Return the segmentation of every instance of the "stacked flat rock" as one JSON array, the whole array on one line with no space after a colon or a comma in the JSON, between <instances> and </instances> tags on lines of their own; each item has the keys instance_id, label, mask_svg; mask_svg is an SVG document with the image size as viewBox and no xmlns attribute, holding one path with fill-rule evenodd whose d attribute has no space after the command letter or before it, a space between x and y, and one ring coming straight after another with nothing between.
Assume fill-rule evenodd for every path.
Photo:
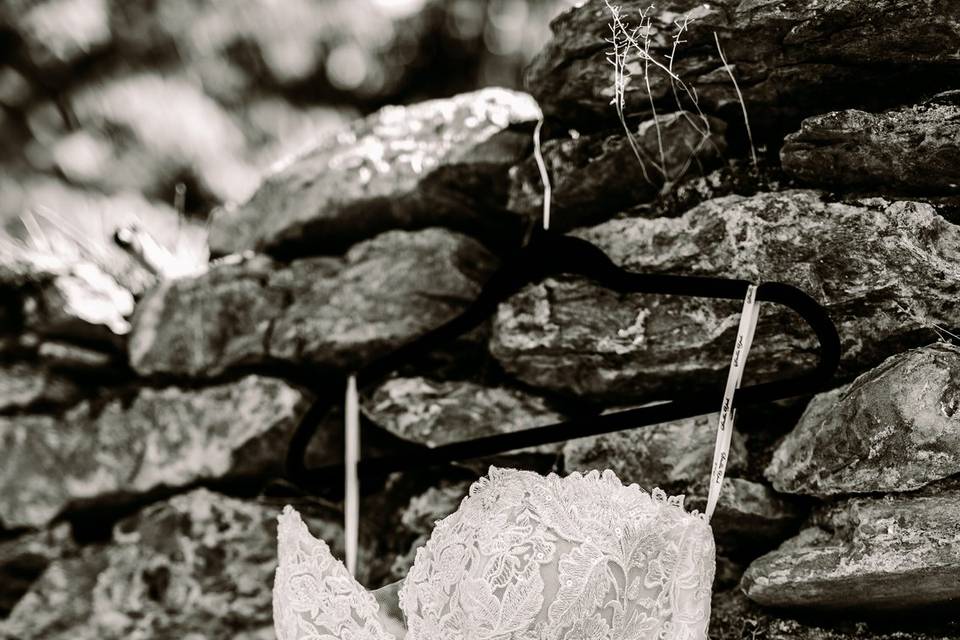
<instances>
[{"instance_id":1,"label":"stacked flat rock","mask_svg":"<svg viewBox=\"0 0 960 640\"><path fill-rule=\"evenodd\" d=\"M637 272L686 274L784 282L797 286L824 306L838 328L842 344L841 372L858 373L907 348L929 342L930 323L951 327L960 308L960 228L944 220L930 204L874 198L839 202L818 191L791 190L748 197L732 196L709 200L677 218L617 219L575 233L602 249L618 265ZM615 401L671 397L674 387L720 382L728 364L740 310L738 302L641 294L619 295L584 279L561 276L527 286L499 307L491 340L491 351L507 372L529 385L566 394ZM815 340L799 320L773 305L764 303L745 381L780 378L813 365Z\"/></svg>"},{"instance_id":2,"label":"stacked flat rock","mask_svg":"<svg viewBox=\"0 0 960 640\"><path fill-rule=\"evenodd\" d=\"M933 195L954 194L960 190L960 129L955 125L960 116L960 92L954 91L938 95L920 104L904 106L879 113L870 113L856 108L814 116L803 121L800 130L787 136L780 153L782 164L787 173L806 183L856 189L879 188L884 190Z\"/></svg>"},{"instance_id":3,"label":"stacked flat rock","mask_svg":"<svg viewBox=\"0 0 960 640\"><path fill-rule=\"evenodd\" d=\"M960 8L949 0L926 0L909 4L890 0L866 3L849 0L827 3L789 0L755 3L726 0L705 3L698 0L666 0L648 10L650 3L640 0L611 3L621 7L622 20L639 27L641 11L650 16L650 53L658 60L672 63L670 69L698 94L703 109L736 117L740 107L737 93L720 58L714 34L737 81L752 124L759 132L782 130L806 116L855 105L863 107L889 105L955 85L960 66L951 53L960 45ZM616 119L611 102L616 93L610 61L611 13L605 0L591 0L561 14L551 23L552 38L526 71L526 86L547 112L569 122ZM630 75L624 88L625 113L649 112L651 99L662 108L674 107L673 82L662 69L648 68L649 94L640 56L626 60ZM690 18L672 60L665 58L672 54L678 24ZM885 88L876 92L877 82Z\"/></svg>"},{"instance_id":4,"label":"stacked flat rock","mask_svg":"<svg viewBox=\"0 0 960 640\"><path fill-rule=\"evenodd\" d=\"M278 453L290 437L309 400L305 394L280 380L250 375L239 381L194 391L175 387L140 390L131 402L119 397L100 406L86 400L58 417L39 414L0 418L0 524L8 528L43 527L65 510L92 505L123 505L151 492L159 493L204 480L248 477L281 472Z\"/></svg>"},{"instance_id":5,"label":"stacked flat rock","mask_svg":"<svg viewBox=\"0 0 960 640\"><path fill-rule=\"evenodd\" d=\"M198 489L152 505L118 524L109 543L53 561L5 620L0 621L0 637L5 639L34 640L125 638L145 636L187 638L200 636L220 640L239 637L265 639L273 637L270 591L276 566L276 516L282 505L233 498L203 489ZM314 534L330 542L336 553L342 553L340 515L330 509L299 505Z\"/></svg>"},{"instance_id":6,"label":"stacked flat rock","mask_svg":"<svg viewBox=\"0 0 960 640\"><path fill-rule=\"evenodd\" d=\"M200 276L166 282L151 291L139 305L130 342L130 364L142 375L159 373L208 378L236 366L281 361L335 367L358 367L459 314L478 293L497 261L479 242L451 231L433 228L415 232L391 231L355 245L343 257L310 257L284 265L261 256L238 263L223 263Z\"/></svg>"},{"instance_id":7,"label":"stacked flat rock","mask_svg":"<svg viewBox=\"0 0 960 640\"><path fill-rule=\"evenodd\" d=\"M268 177L249 201L234 211L225 211L212 222L210 241L214 253L232 253L248 250L320 253L335 250L392 228L413 229L434 226L445 226L492 239L502 236L505 227L521 228L515 216L503 212L506 202L505 180L509 167L524 156L529 144L529 135L509 130L511 125L538 120L538 105L528 95L500 89L486 89L448 99L428 101L407 107L387 107L324 140Z\"/></svg>"},{"instance_id":8,"label":"stacked flat rock","mask_svg":"<svg viewBox=\"0 0 960 640\"><path fill-rule=\"evenodd\" d=\"M860 493L907 492L960 473L960 421L956 418L960 407L960 348L946 343L938 343L890 357L882 365L863 374L851 384L816 396L811 402L796 427L778 447L765 474L778 491L811 495L822 498Z\"/></svg>"},{"instance_id":9,"label":"stacked flat rock","mask_svg":"<svg viewBox=\"0 0 960 640\"><path fill-rule=\"evenodd\" d=\"M883 498L853 498L819 511L799 534L781 545L779 549L754 561L744 575L740 586L752 600L767 606L830 609L869 609L882 611L917 608L956 601L960 593L960 492L954 488L931 495L900 495Z\"/></svg>"},{"instance_id":10,"label":"stacked flat rock","mask_svg":"<svg viewBox=\"0 0 960 640\"><path fill-rule=\"evenodd\" d=\"M765 474L777 490L833 499L832 505L819 508L797 536L783 543L779 549L754 561L744 576L741 586L750 598L763 605L814 608L909 609L948 602L960 597L960 495L955 478L960 469L960 424L954 416L959 400L957 381L960 368L960 347L938 343L894 356L846 386L815 396L797 425L776 450ZM871 497L848 497L861 492Z\"/></svg>"}]
</instances>

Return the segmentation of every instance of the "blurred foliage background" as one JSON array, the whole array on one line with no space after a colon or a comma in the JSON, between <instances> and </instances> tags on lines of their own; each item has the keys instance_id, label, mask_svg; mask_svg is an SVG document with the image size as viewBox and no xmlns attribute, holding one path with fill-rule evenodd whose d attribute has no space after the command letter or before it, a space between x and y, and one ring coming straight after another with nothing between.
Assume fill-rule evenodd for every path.
<instances>
[{"instance_id":1,"label":"blurred foliage background","mask_svg":"<svg viewBox=\"0 0 960 640\"><path fill-rule=\"evenodd\" d=\"M99 261L109 258L112 233L119 227L135 224L169 247L186 244L203 253L203 220L214 207L247 199L270 166L348 122L387 104L404 104L488 86L522 87L522 69L548 37L550 19L574 0L6 0L0 7L0 224L5 248L24 246L57 253L80 252Z\"/></svg>"}]
</instances>

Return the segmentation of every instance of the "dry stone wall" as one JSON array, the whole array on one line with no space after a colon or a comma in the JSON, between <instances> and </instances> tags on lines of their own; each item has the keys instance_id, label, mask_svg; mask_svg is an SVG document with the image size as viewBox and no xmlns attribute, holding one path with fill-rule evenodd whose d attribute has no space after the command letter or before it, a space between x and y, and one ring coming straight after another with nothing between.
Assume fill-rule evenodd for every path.
<instances>
[{"instance_id":1,"label":"dry stone wall","mask_svg":"<svg viewBox=\"0 0 960 640\"><path fill-rule=\"evenodd\" d=\"M341 504L294 489L281 475L289 436L312 402L311 382L360 367L460 313L537 218L542 196L529 137L541 108L547 116L543 152L553 182L557 226L600 247L617 263L630 270L785 281L800 287L824 305L840 332L844 353L836 387L809 400L742 415L714 527L720 556L711 637L902 640L960 639L960 443L960 346L960 230L949 215L958 127L951 87L959 76L960 19L955 2L668 2L656 7L654 47L670 47L669 25L687 10L695 20L675 68L700 94L714 139L677 183L643 183L610 99L606 4L593 0L556 18L551 41L527 72L527 94L490 89L400 108L388 107L328 135L266 175L260 189L214 218L210 241L222 260L199 260L178 277L158 278L131 262L110 271L88 256L33 249L4 252L0 272L0 638L270 638L275 516L285 501L306 512L314 533L341 549ZM737 304L612 293L580 278L560 276L527 286L500 305L493 319L446 352L415 362L361 392L365 440L384 448L445 443L695 392L722 379L736 328ZM495 461L557 472L610 467L626 482L685 494L690 508L703 508L712 446L712 415L509 454ZM363 497L360 577L371 589L402 578L435 521L454 511L485 461L396 475ZM746 382L775 379L813 363L813 339L786 311L764 305ZM626 94L631 129L652 153L659 121L667 158L686 163L692 138L684 117L649 113L644 83L632 82ZM741 117L712 41L718 32L766 151L758 168L748 163ZM322 421L310 457L337 461L343 443L336 411ZM63 41L51 73L80 52L106 46L95 23ZM18 27L32 48L50 46L36 14ZM93 101L83 117L122 120L107 104ZM140 176L89 176L89 180L163 178L156 165ZM207 157L189 148L175 160L203 168ZM655 76L653 102L667 105L669 84ZM154 160L171 150L158 143L147 147ZM624 12L647 7L631 0Z\"/></svg>"}]
</instances>

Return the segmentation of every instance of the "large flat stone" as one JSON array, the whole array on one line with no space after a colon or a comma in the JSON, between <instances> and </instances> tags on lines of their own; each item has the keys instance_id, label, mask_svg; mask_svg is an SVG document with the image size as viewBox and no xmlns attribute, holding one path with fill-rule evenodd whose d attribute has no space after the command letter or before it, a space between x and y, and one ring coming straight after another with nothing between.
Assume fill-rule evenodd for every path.
<instances>
[{"instance_id":1,"label":"large flat stone","mask_svg":"<svg viewBox=\"0 0 960 640\"><path fill-rule=\"evenodd\" d=\"M42 527L66 509L99 505L113 505L166 488L187 486L196 481L253 477L268 473L280 473L287 442L308 401L303 393L276 379L250 376L236 382L194 391L177 388L143 389L128 403L116 398L100 407L86 401L67 411L62 417L27 415L0 418L0 523L7 527Z\"/></svg>"},{"instance_id":2,"label":"large flat stone","mask_svg":"<svg viewBox=\"0 0 960 640\"><path fill-rule=\"evenodd\" d=\"M916 2L842 0L828 3L812 3L805 0L776 0L768 2L669 0L653 6L650 36L650 53L663 64L668 66L676 28L675 21L686 15L692 19L673 58L671 69L696 91L704 110L724 112L732 123L742 118L736 92L720 60L714 39L716 33L741 90L755 134L828 110L868 104L890 106L937 88L955 85L960 68L953 53L960 45L960 8L950 0L927 0ZM551 25L553 37L527 69L526 85L547 113L569 120L615 119L613 69L608 61L611 15L603 0L591 0L558 16ZM631 73L625 87L625 113L634 114L649 111L649 98L643 76L643 63L632 55L627 64ZM670 82L665 72L650 70L650 94L664 109L676 108ZM645 0L630 0L614 3L622 6L623 18L639 27L639 14L651 4Z\"/></svg>"},{"instance_id":3,"label":"large flat stone","mask_svg":"<svg viewBox=\"0 0 960 640\"><path fill-rule=\"evenodd\" d=\"M401 107L387 106L344 131L328 137L268 177L249 201L234 211L225 210L211 222L210 242L213 253L233 253L249 249L317 254L338 250L387 230L444 226L493 238L503 234L506 224L519 228L514 216L504 213L507 169L522 157L529 145L529 136L506 130L513 124L537 120L540 109L528 95L501 89L484 89L476 92Z\"/></svg>"},{"instance_id":4,"label":"large flat stone","mask_svg":"<svg viewBox=\"0 0 960 640\"><path fill-rule=\"evenodd\" d=\"M7 640L99 640L133 638L189 638L263 640L273 639L271 591L276 564L276 517L283 505L241 500L199 489L151 506L117 525L109 544L86 549L81 556L53 562L0 626L0 638ZM327 540L337 554L342 552L342 533L338 524L339 514L329 509L297 505L315 536Z\"/></svg>"},{"instance_id":5,"label":"large flat stone","mask_svg":"<svg viewBox=\"0 0 960 640\"><path fill-rule=\"evenodd\" d=\"M604 250L614 262L632 271L744 278L756 281L781 281L795 285L824 305L840 333L843 351L841 375L854 375L905 349L927 343L934 336L931 323L954 328L960 305L960 228L940 218L929 204L873 199L834 203L818 191L792 190L746 197L732 196L706 201L677 219L618 219L576 233ZM678 386L720 383L728 366L741 306L739 302L636 294L619 295L582 279L563 276L528 286L498 308L490 349L508 373L530 385L572 395L631 402L659 396L672 397ZM787 311L764 304L744 383L783 377L812 365L815 341L803 324Z\"/></svg>"},{"instance_id":6,"label":"large flat stone","mask_svg":"<svg viewBox=\"0 0 960 640\"><path fill-rule=\"evenodd\" d=\"M763 605L780 607L855 608L880 610L905 609L956 601L960 596L960 491L955 487L925 494L851 499L817 512L807 528L772 552L754 561L745 573L741 586L749 598Z\"/></svg>"},{"instance_id":7,"label":"large flat stone","mask_svg":"<svg viewBox=\"0 0 960 640\"><path fill-rule=\"evenodd\" d=\"M852 109L814 116L803 121L800 130L788 136L780 152L781 162L786 173L808 184L857 189L877 189L887 192L960 193L960 128L956 125L960 117L960 92L949 92L922 103L878 113Z\"/></svg>"},{"instance_id":8,"label":"large flat stone","mask_svg":"<svg viewBox=\"0 0 960 640\"><path fill-rule=\"evenodd\" d=\"M718 162L726 147L724 136L726 124L714 118L700 119L697 115L686 112L676 112L642 122L632 133L642 159L637 158L626 135L621 131L551 139L542 143L542 153L552 188L551 229L562 230L599 222L626 208L653 201L694 173L705 171ZM528 217L539 218L542 214L544 188L536 161L531 157L509 171L511 180L509 208ZM659 149L660 143L664 146L662 158ZM709 128L708 136L701 133Z\"/></svg>"},{"instance_id":9,"label":"large flat stone","mask_svg":"<svg viewBox=\"0 0 960 640\"><path fill-rule=\"evenodd\" d=\"M476 295L493 268L495 259L476 241L450 231L434 228L416 232L392 231L357 245L341 258L321 257L298 260L285 267L262 257L236 264L223 264L198 277L162 283L139 304L129 348L132 367L144 375L159 373L199 377L216 375L236 365L277 361L354 368L459 314Z\"/></svg>"},{"instance_id":10,"label":"large flat stone","mask_svg":"<svg viewBox=\"0 0 960 640\"><path fill-rule=\"evenodd\" d=\"M960 405L960 348L946 343L938 343L891 357L878 367L860 376L850 385L818 395L811 401L796 427L777 448L765 475L779 491L825 497L842 494L901 491L909 491L960 472L960 423L956 415Z\"/></svg>"},{"instance_id":11,"label":"large flat stone","mask_svg":"<svg viewBox=\"0 0 960 640\"><path fill-rule=\"evenodd\" d=\"M493 387L469 381L434 381L420 377L391 379L376 389L363 406L364 412L374 421L399 437L430 447L560 422L565 418L561 414L551 409L542 398L519 390L505 387ZM547 444L534 449L542 453L557 453L562 444Z\"/></svg>"}]
</instances>

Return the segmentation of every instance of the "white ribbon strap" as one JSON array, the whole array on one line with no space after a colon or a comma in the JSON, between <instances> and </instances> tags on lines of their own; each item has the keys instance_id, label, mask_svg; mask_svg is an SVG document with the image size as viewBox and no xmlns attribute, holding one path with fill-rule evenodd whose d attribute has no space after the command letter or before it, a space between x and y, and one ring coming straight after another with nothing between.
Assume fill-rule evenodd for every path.
<instances>
[{"instance_id":1,"label":"white ribbon strap","mask_svg":"<svg viewBox=\"0 0 960 640\"><path fill-rule=\"evenodd\" d=\"M731 442L736 411L731 407L735 391L740 387L746 360L752 343L759 313L756 297L757 285L749 285L745 297L739 324L736 344L731 361L718 422L717 433L707 505L704 513L708 521L712 516L717 504L723 481Z\"/></svg>"},{"instance_id":2,"label":"white ribbon strap","mask_svg":"<svg viewBox=\"0 0 960 640\"><path fill-rule=\"evenodd\" d=\"M351 575L355 577L358 551L359 523L359 480L357 468L360 450L359 407L356 379L354 375L349 375L347 383L345 405L345 483L344 524L346 559L346 566Z\"/></svg>"},{"instance_id":3,"label":"white ribbon strap","mask_svg":"<svg viewBox=\"0 0 960 640\"><path fill-rule=\"evenodd\" d=\"M543 186L543 212L542 221L544 230L549 230L550 226L551 208L551 200L552 190L549 176L541 150L540 132L544 121L542 114L534 130L534 157L539 171Z\"/></svg>"}]
</instances>

